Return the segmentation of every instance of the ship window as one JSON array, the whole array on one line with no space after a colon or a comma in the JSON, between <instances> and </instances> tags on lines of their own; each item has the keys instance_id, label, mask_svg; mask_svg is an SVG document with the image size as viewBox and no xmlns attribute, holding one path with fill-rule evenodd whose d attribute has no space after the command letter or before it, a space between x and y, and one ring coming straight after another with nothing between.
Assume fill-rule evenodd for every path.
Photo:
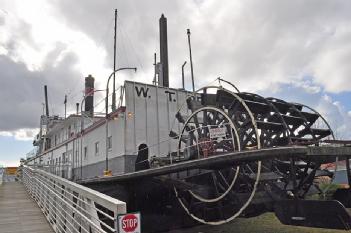
<instances>
[{"instance_id":1,"label":"ship window","mask_svg":"<svg viewBox=\"0 0 351 233\"><path fill-rule=\"evenodd\" d=\"M112 136L109 136L108 139L108 149L111 150L112 148Z\"/></svg>"},{"instance_id":2,"label":"ship window","mask_svg":"<svg viewBox=\"0 0 351 233\"><path fill-rule=\"evenodd\" d=\"M88 158L87 157L88 152L88 148L86 147L84 147L84 159Z\"/></svg>"},{"instance_id":3,"label":"ship window","mask_svg":"<svg viewBox=\"0 0 351 233\"><path fill-rule=\"evenodd\" d=\"M95 145L95 155L98 156L99 154L99 142L96 142Z\"/></svg>"}]
</instances>

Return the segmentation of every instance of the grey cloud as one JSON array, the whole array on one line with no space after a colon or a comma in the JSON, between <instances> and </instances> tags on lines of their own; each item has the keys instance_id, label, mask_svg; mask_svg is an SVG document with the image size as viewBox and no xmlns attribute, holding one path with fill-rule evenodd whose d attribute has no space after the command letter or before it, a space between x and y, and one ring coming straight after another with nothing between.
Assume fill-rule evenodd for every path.
<instances>
[{"instance_id":1,"label":"grey cloud","mask_svg":"<svg viewBox=\"0 0 351 233\"><path fill-rule=\"evenodd\" d=\"M185 0L159 0L97 1L91 0L81 1L58 0L50 2L54 15L68 27L86 34L107 51L106 67L112 67L113 47L113 25L114 9L118 8L118 66L138 66L139 70L136 77L144 81L146 77L140 74L148 75L148 80L152 79L153 69L153 53L159 49L158 40L158 19L163 12L168 19L169 46L171 85L180 86L181 65L188 57L186 29L190 28L192 33L193 57L196 83L200 86L220 76L235 83L241 90L258 91L266 91L273 95L272 86L280 87L281 84L301 83L306 75L311 77L312 92L317 90L320 85L323 90L335 92L351 90L351 84L348 80L351 73L348 63L351 52L351 46L348 46L351 36L350 22L351 2L339 0L331 1L301 1L249 0L245 1ZM41 112L40 102L42 102L42 84L47 83L52 94L50 100L55 108L56 113L62 112L63 95L70 89L78 89L83 85L79 82L84 79L72 69L77 59L74 54L68 54L57 66L53 65L59 55L66 51L66 45L59 43L47 56L46 61L41 71L29 72L22 63L15 63L5 57L1 57L0 69L6 71L1 73L0 82L4 82L5 90L0 96L8 99L13 96L10 90L18 86L14 92L19 104L8 105L23 108L30 116L21 122L19 116L23 111L17 111L18 115L6 115L5 111L0 114L8 120L12 116L14 124L12 126L0 125L0 130L27 127L38 127L38 112ZM18 41L25 40L31 42L32 47L37 46L31 36L30 25L22 24L14 38L6 47L14 53L18 52ZM186 80L189 80L189 62L186 68ZM14 107L3 107L7 112ZM302 84L301 88L310 87Z\"/></svg>"},{"instance_id":2,"label":"grey cloud","mask_svg":"<svg viewBox=\"0 0 351 233\"><path fill-rule=\"evenodd\" d=\"M6 26L8 20L13 20L15 21L15 25L13 29L11 31L11 39L6 42L3 46L7 51L9 57L11 57L16 58L20 56L21 51L20 47L22 42L26 41L26 46L30 46L34 49L39 50L40 46L38 45L33 37L32 32L32 26L28 23L20 19L8 18L4 19L4 24L2 25Z\"/></svg>"},{"instance_id":3,"label":"grey cloud","mask_svg":"<svg viewBox=\"0 0 351 233\"><path fill-rule=\"evenodd\" d=\"M344 49L344 54L351 54L347 38L351 36L351 31L347 31L347 26L351 19L351 2L345 1L304 1L300 0L294 1L257 0L239 1L216 1L212 0L192 1L181 0L175 1L139 1L135 0L125 1L111 1L97 2L92 0L83 2L63 0L55 3L59 10L58 14L66 20L67 25L88 34L98 43L102 43L109 55L106 64L111 67L112 57L113 32L111 23L108 37L100 38L106 34L106 29L113 18L113 9L118 7L120 23L128 37L121 38L121 31L118 36L119 65L139 65L138 56L147 74L152 74L152 53L158 49L158 19L162 12L168 17L170 68L172 77L171 84L179 85L180 67L184 60L188 60L188 56L185 29L189 27L192 29L192 38L195 74L198 84L203 84L215 78L219 75L234 82L245 89L258 90L268 89L274 83L288 83L295 80L300 80L306 75L316 76L315 81L330 91L337 92L344 90L351 90L351 85L345 85L351 72L348 68L346 55L332 53L335 48ZM337 59L345 62L335 62L330 66L325 66L324 62L331 62ZM130 45L131 41L135 47L135 53ZM339 80L331 85L333 79Z\"/></svg>"},{"instance_id":4,"label":"grey cloud","mask_svg":"<svg viewBox=\"0 0 351 233\"><path fill-rule=\"evenodd\" d=\"M4 25L5 23L5 18L2 16L0 16L0 26Z\"/></svg>"},{"instance_id":5,"label":"grey cloud","mask_svg":"<svg viewBox=\"0 0 351 233\"><path fill-rule=\"evenodd\" d=\"M58 42L55 44L55 48L52 50L47 54L46 55L44 60L44 64L42 66L45 68L43 69L50 68L51 65L52 66L60 55L62 53L67 49L67 45L63 43ZM76 60L75 58L74 60Z\"/></svg>"},{"instance_id":6,"label":"grey cloud","mask_svg":"<svg viewBox=\"0 0 351 233\"><path fill-rule=\"evenodd\" d=\"M0 95L0 99L2 100L0 116L0 131L12 131L24 128L37 128L39 124L39 117L42 111L43 95L43 85L48 85L49 95L50 110L57 114L63 112L63 106L64 94L75 83L78 83L74 81L81 79L80 86L83 86L83 78L72 68L77 60L75 54L67 54L57 66L53 66L48 64L40 71L29 71L24 63L17 63L5 56L0 55L0 68L1 72L0 81L1 90Z\"/></svg>"},{"instance_id":7,"label":"grey cloud","mask_svg":"<svg viewBox=\"0 0 351 233\"><path fill-rule=\"evenodd\" d=\"M159 50L158 20L163 12L168 19L168 22L170 66L171 74L180 76L180 66L187 57L186 42L186 29L189 25L191 21L187 14L189 11L189 6L192 2L188 3L180 1L161 0L153 1L110 1L98 2L90 0L81 5L81 2L63 1L57 1L56 6L60 10L56 13L65 21L67 26L83 32L90 36L98 45L102 45L106 50L108 54L106 62L106 67L112 67L113 55L113 27L114 9L118 8L117 49L117 63L119 67L128 66L138 66L139 71L147 73L152 79L153 61L153 53ZM80 10L76 12L78 5Z\"/></svg>"},{"instance_id":8,"label":"grey cloud","mask_svg":"<svg viewBox=\"0 0 351 233\"><path fill-rule=\"evenodd\" d=\"M334 48L329 47L334 44L334 36L331 32L339 28L351 18L347 12L351 9L351 4L347 2L293 1L246 1L237 8L238 13L230 14L234 7L226 7L213 25L213 35L222 35L215 41L220 45L215 48L214 56L216 60L215 64L209 57L203 56L200 64L210 65L217 70L221 69L225 75L231 79L241 81L240 85L253 89L260 89L269 88L271 84L279 82L286 83L302 78L305 74L312 74L320 68L313 62L318 58ZM205 19L202 25L208 24L212 17L202 17ZM322 85L327 86L330 81L325 80ZM208 7L208 11L213 10L214 4ZM340 68L336 65L333 72ZM341 75L340 79L348 78ZM346 46L344 42L341 46ZM351 50L346 51L350 54Z\"/></svg>"}]
</instances>

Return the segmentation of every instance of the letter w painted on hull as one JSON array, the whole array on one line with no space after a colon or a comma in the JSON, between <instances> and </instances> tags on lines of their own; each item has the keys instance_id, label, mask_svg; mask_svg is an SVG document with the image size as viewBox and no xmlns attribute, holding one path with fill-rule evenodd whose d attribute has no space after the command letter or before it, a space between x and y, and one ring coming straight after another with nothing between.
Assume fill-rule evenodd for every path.
<instances>
[{"instance_id":1,"label":"letter w painted on hull","mask_svg":"<svg viewBox=\"0 0 351 233\"><path fill-rule=\"evenodd\" d=\"M136 94L137 92L138 97L141 97L141 93L145 99L146 97L147 99L148 95L149 87L148 89L147 87L145 91L144 87L139 87L135 86Z\"/></svg>"}]
</instances>

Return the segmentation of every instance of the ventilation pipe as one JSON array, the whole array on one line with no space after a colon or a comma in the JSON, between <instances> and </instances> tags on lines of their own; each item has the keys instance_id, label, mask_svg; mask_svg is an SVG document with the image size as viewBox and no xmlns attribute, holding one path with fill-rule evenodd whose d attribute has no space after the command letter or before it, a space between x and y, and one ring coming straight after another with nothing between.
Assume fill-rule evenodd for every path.
<instances>
[{"instance_id":1,"label":"ventilation pipe","mask_svg":"<svg viewBox=\"0 0 351 233\"><path fill-rule=\"evenodd\" d=\"M162 13L160 20L159 18L160 41L160 54L161 72L161 79L159 76L159 85L165 87L169 87L169 76L168 57L168 51L167 32L167 17L166 19Z\"/></svg>"},{"instance_id":2,"label":"ventilation pipe","mask_svg":"<svg viewBox=\"0 0 351 233\"><path fill-rule=\"evenodd\" d=\"M44 91L45 101L46 115L48 118L49 114L48 99L47 89L47 85L44 85Z\"/></svg>"},{"instance_id":3,"label":"ventilation pipe","mask_svg":"<svg viewBox=\"0 0 351 233\"><path fill-rule=\"evenodd\" d=\"M93 76L89 75L85 79L85 97L86 95L85 102L85 114L90 117L93 117L94 113L94 80Z\"/></svg>"},{"instance_id":4,"label":"ventilation pipe","mask_svg":"<svg viewBox=\"0 0 351 233\"><path fill-rule=\"evenodd\" d=\"M193 92L195 92L194 76L193 69L192 53L191 46L190 36L191 34L190 29L187 29L188 42L189 50L190 65L191 69L191 74L192 84Z\"/></svg>"}]
</instances>

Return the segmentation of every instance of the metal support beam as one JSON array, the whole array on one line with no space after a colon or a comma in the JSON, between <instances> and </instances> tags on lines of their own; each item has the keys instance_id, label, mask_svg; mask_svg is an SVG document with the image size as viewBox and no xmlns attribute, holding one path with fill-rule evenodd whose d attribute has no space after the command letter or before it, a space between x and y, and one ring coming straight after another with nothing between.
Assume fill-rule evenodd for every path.
<instances>
[{"instance_id":1,"label":"metal support beam","mask_svg":"<svg viewBox=\"0 0 351 233\"><path fill-rule=\"evenodd\" d=\"M136 67L123 67L125 68L120 68L116 70L113 71L108 78L106 86L105 108L105 145L105 168L104 175L107 176L111 176L112 174L110 170L109 171L108 162L108 121L109 116L108 111L108 106L109 88L109 82L112 76L119 71L124 70L134 70L136 73L137 69Z\"/></svg>"},{"instance_id":2,"label":"metal support beam","mask_svg":"<svg viewBox=\"0 0 351 233\"><path fill-rule=\"evenodd\" d=\"M207 168L213 166L217 167L222 166L224 167L229 165L232 166L236 164L252 162L256 162L260 160L268 160L273 158L288 159L294 157L298 158L305 157L311 160L319 160L323 158L330 161L335 161L335 157L344 158L351 154L351 147L316 147L294 146L292 147L283 147L255 150L243 151L231 153L195 160L191 160L160 167L126 174L118 175L112 177L96 178L89 179L77 182L84 184L91 184L103 182L113 182L124 181L134 179L150 177L164 175L196 168L196 169Z\"/></svg>"}]
</instances>

